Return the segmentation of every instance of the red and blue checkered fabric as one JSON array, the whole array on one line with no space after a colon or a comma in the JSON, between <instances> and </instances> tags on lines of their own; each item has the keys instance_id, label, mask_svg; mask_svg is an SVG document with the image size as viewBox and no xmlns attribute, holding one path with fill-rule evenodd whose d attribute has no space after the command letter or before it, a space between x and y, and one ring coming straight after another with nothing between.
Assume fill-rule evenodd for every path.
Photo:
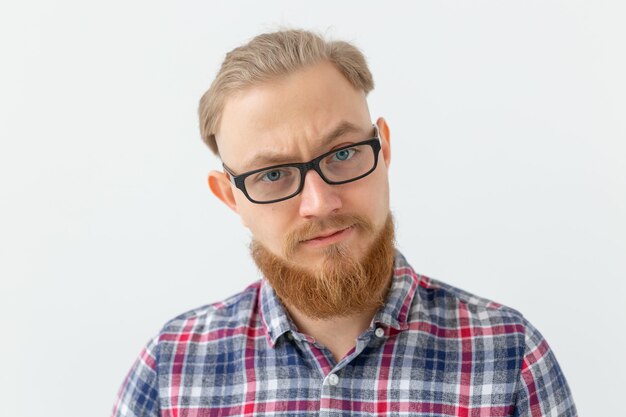
<instances>
[{"instance_id":1,"label":"red and blue checkered fabric","mask_svg":"<svg viewBox=\"0 0 626 417\"><path fill-rule=\"evenodd\" d=\"M336 362L329 351L310 337L298 332L273 290L265 280L254 283L241 293L221 302L193 310L170 321L142 352L124 382L113 410L113 417L130 416L197 417L220 416L332 416L415 415L435 417L452 416L576 416L576 410L569 388L553 353L541 335L519 312L416 273L398 252L392 285L385 305L376 315L370 327L356 341L356 345L341 361Z\"/></svg>"}]
</instances>

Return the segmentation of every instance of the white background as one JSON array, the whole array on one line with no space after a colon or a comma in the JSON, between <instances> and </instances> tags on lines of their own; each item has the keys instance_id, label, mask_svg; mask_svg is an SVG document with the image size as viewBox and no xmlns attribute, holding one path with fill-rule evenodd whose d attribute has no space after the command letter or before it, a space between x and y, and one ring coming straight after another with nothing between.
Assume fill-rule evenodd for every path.
<instances>
[{"instance_id":1,"label":"white background","mask_svg":"<svg viewBox=\"0 0 626 417\"><path fill-rule=\"evenodd\" d=\"M582 416L621 415L624 394L626 238L626 8L621 1L479 1L411 2L325 1L312 2L106 1L61 1L3 2L0 8L0 392L3 417L108 416L120 384L142 346L167 320L187 310L234 294L259 277L246 251L249 237L236 216L209 194L205 175L220 164L199 139L196 112L198 99L208 87L225 53L263 31L292 26L318 30L331 37L352 41L366 52L377 85L369 100L373 118L383 114L392 128L391 205L397 221L399 246L417 271L521 310L550 342L568 379Z\"/></svg>"}]
</instances>

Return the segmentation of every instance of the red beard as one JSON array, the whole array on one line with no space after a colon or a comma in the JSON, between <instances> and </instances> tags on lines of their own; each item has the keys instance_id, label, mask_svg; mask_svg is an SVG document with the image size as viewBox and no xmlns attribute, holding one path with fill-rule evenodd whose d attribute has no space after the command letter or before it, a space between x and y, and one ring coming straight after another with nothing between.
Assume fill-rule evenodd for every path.
<instances>
[{"instance_id":1,"label":"red beard","mask_svg":"<svg viewBox=\"0 0 626 417\"><path fill-rule=\"evenodd\" d=\"M383 227L379 232L361 260L356 259L342 243L330 245L324 249L325 258L322 266L312 273L289 261L275 255L254 239L251 244L251 251L253 259L278 296L285 305L294 307L310 318L325 319L350 315L380 308L384 303L391 280L393 269L395 252L393 219L390 213ZM352 226L366 238L372 236L375 232L370 222L358 215L338 215L321 222L312 222L289 234L286 240L284 252L289 258L297 251L299 243L314 236L324 230L333 229L341 229Z\"/></svg>"}]
</instances>

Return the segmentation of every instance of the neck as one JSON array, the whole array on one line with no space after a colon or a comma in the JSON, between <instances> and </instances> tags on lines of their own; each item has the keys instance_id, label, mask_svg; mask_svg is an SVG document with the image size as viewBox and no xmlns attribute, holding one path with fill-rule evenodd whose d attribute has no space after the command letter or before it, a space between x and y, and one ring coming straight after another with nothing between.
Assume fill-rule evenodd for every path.
<instances>
[{"instance_id":1,"label":"neck","mask_svg":"<svg viewBox=\"0 0 626 417\"><path fill-rule=\"evenodd\" d=\"M330 350L336 362L338 362L355 346L357 337L363 333L370 325L373 318L377 311L376 309L350 315L325 319L314 319L304 314L300 311L293 307L287 306L287 309L300 332L310 336Z\"/></svg>"}]
</instances>

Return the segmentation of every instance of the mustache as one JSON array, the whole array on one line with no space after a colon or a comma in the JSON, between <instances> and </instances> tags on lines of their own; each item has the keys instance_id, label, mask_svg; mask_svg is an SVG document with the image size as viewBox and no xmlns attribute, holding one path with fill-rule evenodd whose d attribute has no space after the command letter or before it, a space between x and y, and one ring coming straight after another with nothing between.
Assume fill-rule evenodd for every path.
<instances>
[{"instance_id":1,"label":"mustache","mask_svg":"<svg viewBox=\"0 0 626 417\"><path fill-rule=\"evenodd\" d=\"M370 233L374 233L374 226L364 217L357 214L337 214L321 220L313 220L296 229L288 234L285 240L284 252L288 257L294 254L301 242L308 240L329 229L344 229L352 226L363 231Z\"/></svg>"}]
</instances>

